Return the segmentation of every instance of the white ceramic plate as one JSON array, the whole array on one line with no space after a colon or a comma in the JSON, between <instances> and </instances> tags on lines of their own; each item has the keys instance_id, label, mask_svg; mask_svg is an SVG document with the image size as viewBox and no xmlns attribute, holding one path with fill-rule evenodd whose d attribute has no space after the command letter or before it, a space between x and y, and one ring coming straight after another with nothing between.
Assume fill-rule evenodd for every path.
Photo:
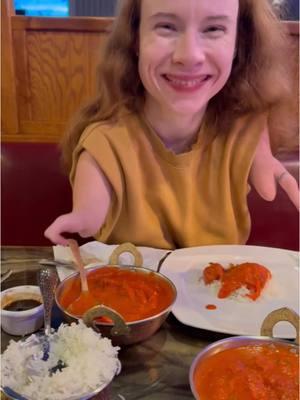
<instances>
[{"instance_id":1,"label":"white ceramic plate","mask_svg":"<svg viewBox=\"0 0 300 400\"><path fill-rule=\"evenodd\" d=\"M260 335L261 324L267 314L276 309L288 307L294 310L299 314L299 252L257 246L221 245L219 246L207 246L176 250L164 261L160 271L174 282L178 292L178 296L172 311L175 316L180 322L193 327L235 335ZM211 289L199 281L203 269L210 262L218 262L225 266L231 263L255 262L265 266L272 272L272 279L260 297L255 301L241 301L230 299L219 299ZM274 337L289 338L295 338L295 328L287 322L280 322L275 325L273 333ZM216 310L209 310L205 307L209 303L217 306Z\"/></svg>"}]
</instances>

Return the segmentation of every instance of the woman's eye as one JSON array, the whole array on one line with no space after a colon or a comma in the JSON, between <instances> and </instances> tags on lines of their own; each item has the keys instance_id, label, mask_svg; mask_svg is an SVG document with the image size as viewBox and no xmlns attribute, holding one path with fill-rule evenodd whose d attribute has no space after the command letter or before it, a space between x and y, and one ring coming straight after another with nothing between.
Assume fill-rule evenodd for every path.
<instances>
[{"instance_id":1,"label":"woman's eye","mask_svg":"<svg viewBox=\"0 0 300 400\"><path fill-rule=\"evenodd\" d=\"M210 35L215 37L220 36L226 32L226 28L223 26L208 26L204 31L204 33L206 33Z\"/></svg>"},{"instance_id":2,"label":"woman's eye","mask_svg":"<svg viewBox=\"0 0 300 400\"><path fill-rule=\"evenodd\" d=\"M175 25L174 25L170 23L160 23L156 25L155 28L163 31L176 31L176 29Z\"/></svg>"}]
</instances>

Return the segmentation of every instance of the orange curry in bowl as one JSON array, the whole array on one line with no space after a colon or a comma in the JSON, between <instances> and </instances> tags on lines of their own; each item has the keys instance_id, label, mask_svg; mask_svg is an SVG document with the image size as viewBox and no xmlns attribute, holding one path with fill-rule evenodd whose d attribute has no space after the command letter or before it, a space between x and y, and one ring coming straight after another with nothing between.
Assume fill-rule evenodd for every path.
<instances>
[{"instance_id":1,"label":"orange curry in bowl","mask_svg":"<svg viewBox=\"0 0 300 400\"><path fill-rule=\"evenodd\" d=\"M295 348L277 343L263 343L265 344L246 345L239 347L226 349L211 355L205 358L198 363L195 368L193 377L195 390L200 400L299 400L299 355Z\"/></svg>"},{"instance_id":2,"label":"orange curry in bowl","mask_svg":"<svg viewBox=\"0 0 300 400\"><path fill-rule=\"evenodd\" d=\"M109 307L120 313L126 322L138 321L158 314L163 311L171 305L174 299L174 290L168 281L154 272L139 271L138 269L113 266L105 266L87 271L87 277L89 290L98 303ZM60 305L69 313L77 317L81 317L90 308L96 304L90 304L86 301L79 302L75 302L75 308L72 303L78 298L81 291L81 285L79 275L74 279L66 280L64 287L59 299ZM109 322L109 319L102 317L101 322Z\"/></svg>"}]
</instances>

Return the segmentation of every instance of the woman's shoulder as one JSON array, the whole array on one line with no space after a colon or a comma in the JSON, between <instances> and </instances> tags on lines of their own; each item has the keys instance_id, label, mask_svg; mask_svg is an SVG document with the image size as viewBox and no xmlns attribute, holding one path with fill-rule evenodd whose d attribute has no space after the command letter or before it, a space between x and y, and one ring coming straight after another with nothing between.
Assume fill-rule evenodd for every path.
<instances>
[{"instance_id":1,"label":"woman's shoulder","mask_svg":"<svg viewBox=\"0 0 300 400\"><path fill-rule=\"evenodd\" d=\"M94 140L98 141L101 140L106 140L110 142L113 141L131 137L133 133L137 130L132 127L138 123L138 117L136 113L130 112L122 112L113 118L106 120L94 122L89 124L84 130L81 136L80 141L82 143L89 139L89 141Z\"/></svg>"},{"instance_id":2,"label":"woman's shoulder","mask_svg":"<svg viewBox=\"0 0 300 400\"><path fill-rule=\"evenodd\" d=\"M233 136L237 135L243 137L255 134L256 131L258 134L267 126L268 116L268 111L263 111L259 112L254 112L244 113L236 117L231 126L229 130L229 136Z\"/></svg>"},{"instance_id":3,"label":"woman's shoulder","mask_svg":"<svg viewBox=\"0 0 300 400\"><path fill-rule=\"evenodd\" d=\"M80 142L84 142L88 137L90 139L94 137L95 138L103 137L104 138L111 135L115 134L115 132L121 129L123 125L121 121L117 120L106 120L102 121L99 121L91 123L85 128L81 136Z\"/></svg>"}]
</instances>

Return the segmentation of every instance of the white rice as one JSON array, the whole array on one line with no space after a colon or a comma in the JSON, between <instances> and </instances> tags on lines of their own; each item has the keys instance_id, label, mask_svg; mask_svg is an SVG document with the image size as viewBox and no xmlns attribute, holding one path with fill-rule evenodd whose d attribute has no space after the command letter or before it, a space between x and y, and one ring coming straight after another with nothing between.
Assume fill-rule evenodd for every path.
<instances>
[{"instance_id":1,"label":"white rice","mask_svg":"<svg viewBox=\"0 0 300 400\"><path fill-rule=\"evenodd\" d=\"M264 300L271 300L277 298L282 298L283 294L281 289L276 281L274 277L274 273L272 273L272 278L268 280L260 295L256 300L252 300L251 298L247 296L251 291L244 285L238 289L234 291L227 297L224 300L228 299L237 301L243 303L253 303L253 302L257 303ZM203 276L203 270L201 270L201 273L198 279L198 281L204 290L208 290L213 296L218 297L218 293L222 286L220 280L216 280L207 285L205 284ZM231 268L233 264L229 264L228 266L224 267L225 270Z\"/></svg>"},{"instance_id":2,"label":"white rice","mask_svg":"<svg viewBox=\"0 0 300 400\"><path fill-rule=\"evenodd\" d=\"M83 395L108 385L116 374L120 371L120 363L117 357L119 347L113 347L110 340L102 337L92 329L85 326L81 320L78 324L61 325L57 331L51 334L50 358L46 361L41 360L42 354L40 341L37 335L32 335L24 341L11 341L1 357L1 368L2 386L7 386L30 400L66 400L73 396L79 399ZM48 370L57 364L58 360L61 360L68 366L50 376Z\"/></svg>"},{"instance_id":3,"label":"white rice","mask_svg":"<svg viewBox=\"0 0 300 400\"><path fill-rule=\"evenodd\" d=\"M254 302L256 303L263 300L271 300L277 298L282 294L277 284L275 283L273 277L269 280L268 280L260 295L256 300L252 300L251 298L247 296L250 292L248 288L244 285L238 289L232 292L229 296L221 300L231 299L229 300L234 300L238 302ZM199 282L203 289L208 288L210 292L213 296L218 297L218 293L221 287L221 282L218 280L216 280L211 283L207 285L205 284L202 273L199 279Z\"/></svg>"},{"instance_id":4,"label":"white rice","mask_svg":"<svg viewBox=\"0 0 300 400\"><path fill-rule=\"evenodd\" d=\"M232 299L241 302L252 302L253 300L246 295L250 293L250 292L247 288L247 287L243 285L238 289L232 292L227 298L228 299ZM210 284L206 285L205 284L203 280L200 281L206 286L210 288L212 294L213 294L217 297L219 291L221 287L221 282L219 281L214 281Z\"/></svg>"}]
</instances>

